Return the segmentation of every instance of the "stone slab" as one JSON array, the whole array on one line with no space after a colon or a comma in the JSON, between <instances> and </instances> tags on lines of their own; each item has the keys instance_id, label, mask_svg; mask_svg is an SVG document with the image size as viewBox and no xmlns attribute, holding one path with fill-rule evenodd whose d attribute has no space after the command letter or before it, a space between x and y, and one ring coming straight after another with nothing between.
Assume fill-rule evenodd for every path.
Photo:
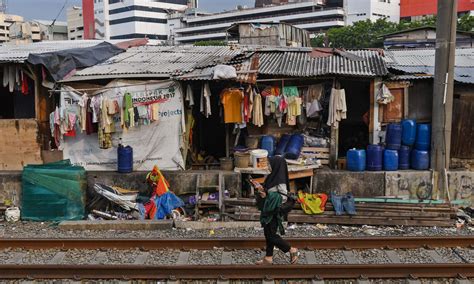
<instances>
[{"instance_id":1,"label":"stone slab","mask_svg":"<svg viewBox=\"0 0 474 284\"><path fill-rule=\"evenodd\" d=\"M385 195L385 172L354 172L335 170L316 170L313 180L313 192L318 193L323 193L330 194L333 190L338 194L343 194L349 192L353 192L354 196L359 197L372 197Z\"/></svg>"},{"instance_id":2,"label":"stone slab","mask_svg":"<svg viewBox=\"0 0 474 284\"><path fill-rule=\"evenodd\" d=\"M212 222L190 221L180 221L176 220L175 223L175 227L181 229L185 229L187 228L195 230L200 230L209 229L207 230L222 228L248 228L261 227L260 222L250 222L244 221L238 222L231 221L233 222Z\"/></svg>"},{"instance_id":3,"label":"stone slab","mask_svg":"<svg viewBox=\"0 0 474 284\"><path fill-rule=\"evenodd\" d=\"M59 224L59 228L65 230L159 230L172 229L173 225L173 220L147 220L143 221L139 220L129 220L125 221L115 220L83 220L81 221L64 221Z\"/></svg>"}]
</instances>

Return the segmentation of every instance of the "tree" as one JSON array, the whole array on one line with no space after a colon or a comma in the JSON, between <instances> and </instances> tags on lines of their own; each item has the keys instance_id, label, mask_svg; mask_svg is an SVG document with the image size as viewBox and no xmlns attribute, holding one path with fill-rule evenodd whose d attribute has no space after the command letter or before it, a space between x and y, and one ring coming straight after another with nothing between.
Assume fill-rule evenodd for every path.
<instances>
[{"instance_id":1,"label":"tree","mask_svg":"<svg viewBox=\"0 0 474 284\"><path fill-rule=\"evenodd\" d=\"M408 21L402 21L398 24L390 22L385 19L379 19L374 22L368 19L364 21L359 21L350 26L329 29L325 34L318 35L311 40L311 46L316 47L352 48L383 48L383 35L405 30L428 26L436 26L436 17L427 17L417 21L410 22ZM458 19L458 30L463 31L474 31L474 17L467 14Z\"/></svg>"},{"instance_id":2,"label":"tree","mask_svg":"<svg viewBox=\"0 0 474 284\"><path fill-rule=\"evenodd\" d=\"M218 40L208 40L206 41L199 41L194 43L194 46L226 46L227 44L227 42L226 41Z\"/></svg>"}]
</instances>

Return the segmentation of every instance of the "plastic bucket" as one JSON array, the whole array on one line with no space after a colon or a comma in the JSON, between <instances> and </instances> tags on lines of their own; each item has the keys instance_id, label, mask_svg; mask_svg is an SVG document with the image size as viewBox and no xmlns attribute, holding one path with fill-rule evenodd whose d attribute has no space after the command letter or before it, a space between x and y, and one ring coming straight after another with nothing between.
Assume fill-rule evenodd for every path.
<instances>
[{"instance_id":1,"label":"plastic bucket","mask_svg":"<svg viewBox=\"0 0 474 284\"><path fill-rule=\"evenodd\" d=\"M240 168L246 168L249 166L250 160L250 154L247 152L236 152L234 153L235 163L235 167Z\"/></svg>"},{"instance_id":2,"label":"plastic bucket","mask_svg":"<svg viewBox=\"0 0 474 284\"><path fill-rule=\"evenodd\" d=\"M268 164L267 158L268 156L268 151L262 149L259 149L251 151L251 156L252 164L254 168L267 168Z\"/></svg>"},{"instance_id":3,"label":"plastic bucket","mask_svg":"<svg viewBox=\"0 0 474 284\"><path fill-rule=\"evenodd\" d=\"M220 166L221 170L229 171L233 170L233 162L232 158L220 158Z\"/></svg>"}]
</instances>

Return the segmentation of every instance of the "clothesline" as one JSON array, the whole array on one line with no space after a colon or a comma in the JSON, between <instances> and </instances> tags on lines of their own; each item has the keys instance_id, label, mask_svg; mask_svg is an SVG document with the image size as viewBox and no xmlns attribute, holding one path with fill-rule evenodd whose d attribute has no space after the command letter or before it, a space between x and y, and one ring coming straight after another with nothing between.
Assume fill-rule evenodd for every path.
<instances>
[{"instance_id":1,"label":"clothesline","mask_svg":"<svg viewBox=\"0 0 474 284\"><path fill-rule=\"evenodd\" d=\"M78 92L97 91L106 90L120 88L137 86L142 85L147 85L154 84L157 82L163 83L172 80L156 80L152 82L140 83L130 84L126 85L114 86L108 86L97 88L91 88L77 89L72 90ZM48 92L53 93L71 92L71 90L61 90L57 89L55 90L48 90Z\"/></svg>"}]
</instances>

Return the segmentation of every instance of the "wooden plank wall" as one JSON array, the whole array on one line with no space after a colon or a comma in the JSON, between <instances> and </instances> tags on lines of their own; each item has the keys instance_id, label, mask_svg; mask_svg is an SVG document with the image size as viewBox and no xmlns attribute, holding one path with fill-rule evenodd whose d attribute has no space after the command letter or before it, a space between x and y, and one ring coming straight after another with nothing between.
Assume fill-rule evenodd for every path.
<instances>
[{"instance_id":1,"label":"wooden plank wall","mask_svg":"<svg viewBox=\"0 0 474 284\"><path fill-rule=\"evenodd\" d=\"M459 98L455 98L453 104L453 119L452 130L451 153L451 158L470 159L474 159L474 96L460 96Z\"/></svg>"},{"instance_id":2,"label":"wooden plank wall","mask_svg":"<svg viewBox=\"0 0 474 284\"><path fill-rule=\"evenodd\" d=\"M35 119L4 119L0 121L0 145L0 170L6 170L10 171L17 170L22 170L24 165L31 164L42 164L40 145L38 142L38 125Z\"/></svg>"}]
</instances>

